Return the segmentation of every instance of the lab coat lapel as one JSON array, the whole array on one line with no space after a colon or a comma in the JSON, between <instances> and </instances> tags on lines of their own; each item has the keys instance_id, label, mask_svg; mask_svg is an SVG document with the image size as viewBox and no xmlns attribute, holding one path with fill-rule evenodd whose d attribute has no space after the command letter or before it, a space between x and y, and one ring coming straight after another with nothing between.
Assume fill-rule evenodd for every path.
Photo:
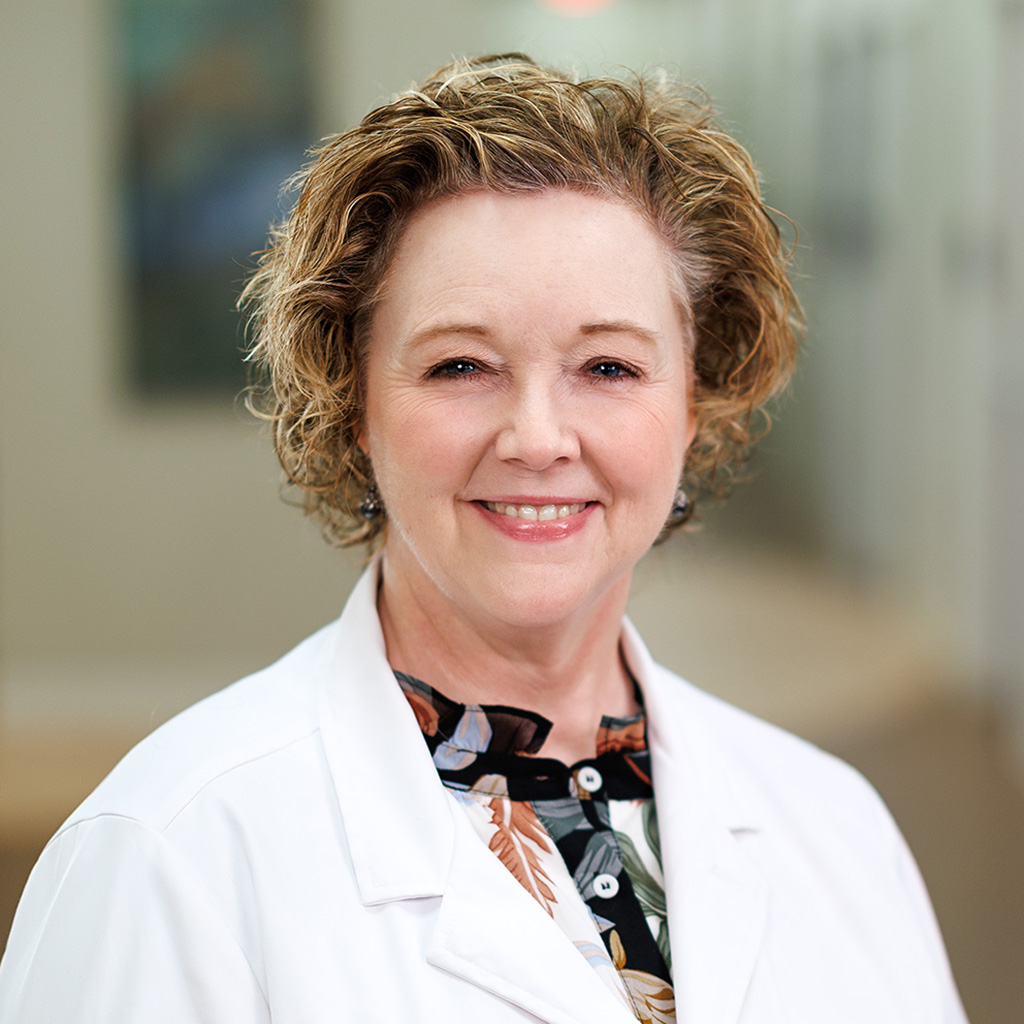
<instances>
[{"instance_id":1,"label":"lab coat lapel","mask_svg":"<svg viewBox=\"0 0 1024 1024\"><path fill-rule=\"evenodd\" d=\"M456 839L451 871L427 959L435 966L489 991L551 1024L577 1024L581 1021L636 1023L636 1018L606 985L549 915L484 845L466 820L456 820Z\"/></svg>"},{"instance_id":2,"label":"lab coat lapel","mask_svg":"<svg viewBox=\"0 0 1024 1024\"><path fill-rule=\"evenodd\" d=\"M743 842L757 841L758 817L732 783L720 754L700 721L700 711L683 684L656 666L631 625L626 623L623 652L643 691L647 715L666 893L677 1014L680 1021L712 1021L718 1024L734 1024L739 1020L760 953L767 917L767 884L742 849Z\"/></svg>"},{"instance_id":3,"label":"lab coat lapel","mask_svg":"<svg viewBox=\"0 0 1024 1024\"><path fill-rule=\"evenodd\" d=\"M318 667L319 719L325 754L331 771L355 877L364 904L375 905L396 899L440 896L444 890L452 856L453 830L451 807L409 705L391 672L376 608L379 561L365 571L348 600L323 665Z\"/></svg>"},{"instance_id":4,"label":"lab coat lapel","mask_svg":"<svg viewBox=\"0 0 1024 1024\"><path fill-rule=\"evenodd\" d=\"M712 1021L731 1024L738 1022L759 956L767 917L767 892L764 882L742 854L736 839L697 802L686 806L687 796L675 780L657 788L663 858L666 868L666 890L677 1012L680 1021ZM667 779L671 760L664 758L654 762L653 773Z\"/></svg>"}]
</instances>

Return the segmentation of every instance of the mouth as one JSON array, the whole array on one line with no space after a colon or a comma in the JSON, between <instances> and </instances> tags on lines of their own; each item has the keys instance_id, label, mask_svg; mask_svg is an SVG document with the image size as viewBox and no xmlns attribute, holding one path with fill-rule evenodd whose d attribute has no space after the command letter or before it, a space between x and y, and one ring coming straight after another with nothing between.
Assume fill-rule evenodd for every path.
<instances>
[{"instance_id":1,"label":"mouth","mask_svg":"<svg viewBox=\"0 0 1024 1024\"><path fill-rule=\"evenodd\" d=\"M549 522L567 518L584 510L588 506L588 502L552 504L516 504L485 501L479 503L490 512L510 518L536 522Z\"/></svg>"}]
</instances>

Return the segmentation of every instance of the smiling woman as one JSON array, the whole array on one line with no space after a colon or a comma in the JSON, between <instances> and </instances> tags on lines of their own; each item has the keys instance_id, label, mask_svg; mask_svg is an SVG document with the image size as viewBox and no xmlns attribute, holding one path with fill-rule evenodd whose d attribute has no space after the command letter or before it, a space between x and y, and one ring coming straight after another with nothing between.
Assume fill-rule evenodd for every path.
<instances>
[{"instance_id":1,"label":"smiling woman","mask_svg":"<svg viewBox=\"0 0 1024 1024\"><path fill-rule=\"evenodd\" d=\"M663 81L596 79L581 83L513 57L449 65L411 92L369 113L356 128L327 140L295 182L299 195L293 214L278 230L243 298L252 306L256 341L252 357L270 371L269 389L255 397L255 406L274 423L277 449L288 478L304 494L307 510L318 517L329 540L344 545L382 538L388 514L365 519L358 511L375 470L357 440L362 424L361 385L371 322L400 241L416 213L437 200L485 190L495 197L525 197L549 190L618 203L646 222L661 244L651 266L666 275L684 323L691 360L695 434L685 468L690 514L696 494L723 490L731 468L763 428L759 410L788 380L795 354L794 328L800 311L786 274L788 260L770 212L761 201L756 172L743 148L715 125L704 99ZM584 252L585 224L570 228L562 254L550 254L546 271L551 289ZM479 334L480 323L420 324L427 336L435 326ZM445 262L453 254L435 242L428 257ZM688 515L678 515L665 525L670 530L682 525ZM581 322L585 334L602 327Z\"/></svg>"},{"instance_id":2,"label":"smiling woman","mask_svg":"<svg viewBox=\"0 0 1024 1024\"><path fill-rule=\"evenodd\" d=\"M795 349L786 257L747 155L699 106L665 83L574 80L515 56L455 63L324 144L296 181L300 196L245 293L255 310L255 357L270 375L255 403L272 425L281 464L332 542L379 547L341 617L276 664L182 714L133 751L55 836L29 882L0 972L0 1024L68 1024L87 1019L132 1024L261 1024L290 1021L673 1022L697 1024L963 1024L963 1014L915 865L881 802L854 771L794 738L718 702L654 663L623 614L634 568L647 549L693 513L686 493L711 492L754 437L759 406L786 382Z\"/></svg>"}]
</instances>

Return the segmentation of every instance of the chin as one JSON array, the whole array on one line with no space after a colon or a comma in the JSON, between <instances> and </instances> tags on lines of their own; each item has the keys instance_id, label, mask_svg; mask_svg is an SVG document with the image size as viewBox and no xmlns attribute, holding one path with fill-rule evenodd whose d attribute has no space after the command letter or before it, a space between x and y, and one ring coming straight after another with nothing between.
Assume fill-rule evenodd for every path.
<instances>
[{"instance_id":1,"label":"chin","mask_svg":"<svg viewBox=\"0 0 1024 1024\"><path fill-rule=\"evenodd\" d=\"M542 629L558 625L581 613L592 615L609 599L616 600L618 587L613 584L580 578L580 573L565 569L551 570L555 567L519 567L513 581L502 574L495 574L475 596L478 607L493 618L517 629ZM628 594L628 577L625 582Z\"/></svg>"}]
</instances>

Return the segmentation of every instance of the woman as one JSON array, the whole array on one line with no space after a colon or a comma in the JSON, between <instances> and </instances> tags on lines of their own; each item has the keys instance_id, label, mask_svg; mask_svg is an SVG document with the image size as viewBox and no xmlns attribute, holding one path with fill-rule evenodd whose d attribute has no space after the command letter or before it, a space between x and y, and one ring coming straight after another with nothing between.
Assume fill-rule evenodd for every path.
<instances>
[{"instance_id":1,"label":"woman","mask_svg":"<svg viewBox=\"0 0 1024 1024\"><path fill-rule=\"evenodd\" d=\"M40 1022L617 1021L938 1023L964 1020L931 912L911 858L878 798L852 770L793 738L707 697L653 663L623 615L633 569L650 545L692 514L686 491L708 490L749 444L758 407L783 384L792 363L795 302L785 275L785 255L745 153L694 104L662 85L569 79L516 56L453 64L324 145L298 181L300 196L246 292L255 309L256 357L270 372L263 403L284 468L333 542L381 545L339 619L276 664L182 714L136 748L52 840L27 887L0 976L0 1022Z\"/></svg>"}]
</instances>

